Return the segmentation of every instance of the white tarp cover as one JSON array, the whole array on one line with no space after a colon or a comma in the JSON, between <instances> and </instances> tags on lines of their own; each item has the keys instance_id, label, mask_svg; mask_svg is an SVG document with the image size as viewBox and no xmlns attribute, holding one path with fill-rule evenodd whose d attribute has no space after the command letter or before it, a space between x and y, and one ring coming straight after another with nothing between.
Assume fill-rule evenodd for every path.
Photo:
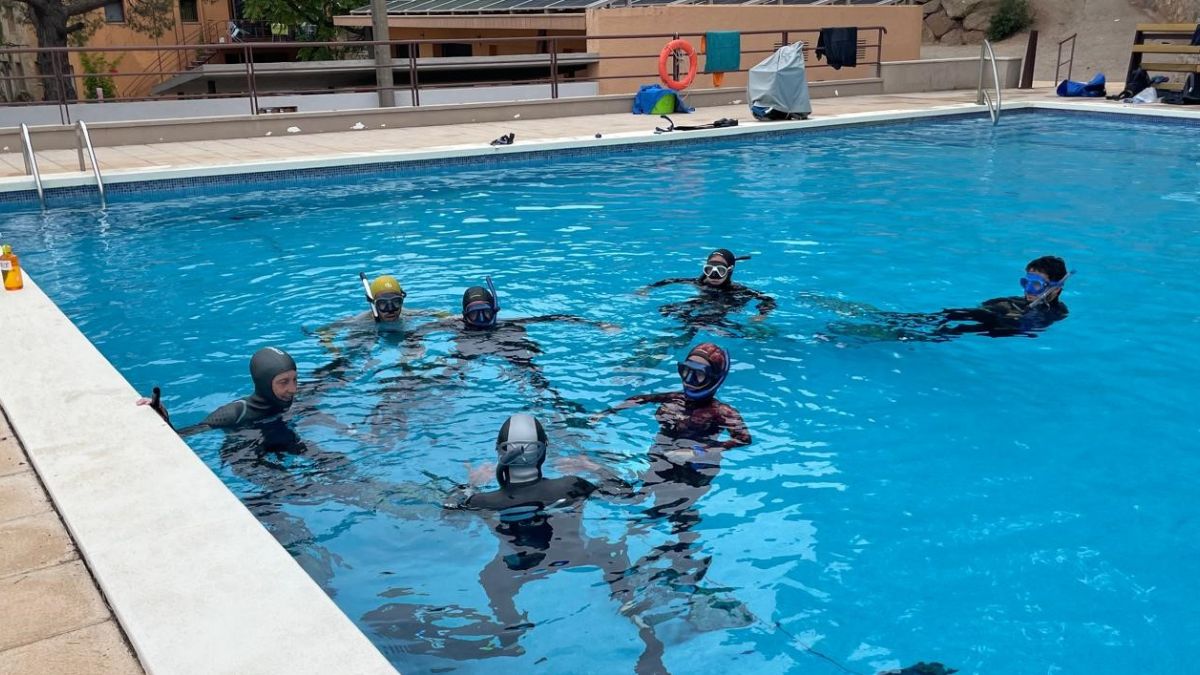
<instances>
[{"instance_id":1,"label":"white tarp cover","mask_svg":"<svg viewBox=\"0 0 1200 675\"><path fill-rule=\"evenodd\" d=\"M792 114L810 114L812 110L803 55L804 42L797 42L783 47L750 69L747 91L751 105Z\"/></svg>"}]
</instances>

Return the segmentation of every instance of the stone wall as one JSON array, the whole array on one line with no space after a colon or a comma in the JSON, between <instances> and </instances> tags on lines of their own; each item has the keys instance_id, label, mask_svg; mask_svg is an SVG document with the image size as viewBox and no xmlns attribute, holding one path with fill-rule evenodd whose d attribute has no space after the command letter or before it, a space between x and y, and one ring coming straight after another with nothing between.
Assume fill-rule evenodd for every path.
<instances>
[{"instance_id":1,"label":"stone wall","mask_svg":"<svg viewBox=\"0 0 1200 675\"><path fill-rule=\"evenodd\" d=\"M1136 0L1136 4L1143 7L1160 16L1162 20L1170 22L1195 22L1200 21L1200 0Z\"/></svg>"},{"instance_id":2,"label":"stone wall","mask_svg":"<svg viewBox=\"0 0 1200 675\"><path fill-rule=\"evenodd\" d=\"M922 39L924 43L931 44L936 43L954 45L982 43L986 36L986 31L999 0L923 0L924 19Z\"/></svg>"}]
</instances>

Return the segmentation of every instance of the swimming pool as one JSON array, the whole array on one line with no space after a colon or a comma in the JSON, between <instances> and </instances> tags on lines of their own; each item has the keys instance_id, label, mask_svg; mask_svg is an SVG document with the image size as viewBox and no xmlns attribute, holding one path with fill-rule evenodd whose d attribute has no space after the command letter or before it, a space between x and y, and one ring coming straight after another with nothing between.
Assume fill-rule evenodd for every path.
<instances>
[{"instance_id":1,"label":"swimming pool","mask_svg":"<svg viewBox=\"0 0 1200 675\"><path fill-rule=\"evenodd\" d=\"M321 324L364 309L356 271L397 273L410 293L405 306L456 310L462 289L493 275L508 317L565 312L625 326L619 335L558 323L530 328L546 352L537 359L561 394L595 411L631 393L675 389L678 325L657 313L659 305L690 296L685 288L637 296L632 291L661 277L693 275L707 252L720 244L755 257L737 268L736 279L778 297L780 309L741 336L716 335L735 363L721 397L745 415L755 443L730 453L702 501L693 559L713 558L699 591L648 580L633 598L659 609L638 615L667 644L664 662L674 672L842 670L797 645L807 644L855 672L933 659L969 672L1177 671L1195 645L1196 524L1188 510L1196 432L1195 280L1187 263L1196 256L1197 150L1178 140L1193 126L1040 114L1010 116L996 129L974 118L553 159L223 189L208 196L180 193L119 200L104 217L84 208L41 216L6 205L6 234L45 290L137 387L163 386L175 421L187 423L249 389L244 363L256 347L272 343L290 350L307 376L331 358L311 332ZM547 422L556 456L585 452L632 476L643 466L656 426L645 408L585 429L496 362L476 363L460 378L418 379L395 368L403 349L382 339L322 391L319 405L354 433L303 419L299 432L316 446L354 458L356 483L295 458L285 472L237 475L222 457L219 433L190 439L198 454L272 526L341 606L404 672L484 671L504 664L572 672L631 669L641 650L636 628L594 568L571 565L519 589L515 649L490 636L501 631L479 577L498 549L482 518L441 511L436 498L472 464L492 459L495 431L511 411L533 410ZM815 293L899 311L933 310L1015 293L1024 262L1045 252L1063 255L1080 274L1069 283L1070 318L1033 340L970 338L938 344L825 338L841 314L803 298ZM586 533L626 544L631 561L677 539L665 524L638 519L643 506L593 500L584 511ZM447 352L439 337L422 363Z\"/></svg>"}]
</instances>

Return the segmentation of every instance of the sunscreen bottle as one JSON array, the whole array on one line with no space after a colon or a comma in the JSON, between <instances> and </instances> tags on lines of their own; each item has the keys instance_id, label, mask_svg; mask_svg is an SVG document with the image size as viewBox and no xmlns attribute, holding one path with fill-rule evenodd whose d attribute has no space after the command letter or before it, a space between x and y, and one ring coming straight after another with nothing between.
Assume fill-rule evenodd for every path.
<instances>
[{"instance_id":1,"label":"sunscreen bottle","mask_svg":"<svg viewBox=\"0 0 1200 675\"><path fill-rule=\"evenodd\" d=\"M18 257L12 251L10 245L4 245L0 250L0 272L5 290L19 290L23 288L23 280Z\"/></svg>"}]
</instances>

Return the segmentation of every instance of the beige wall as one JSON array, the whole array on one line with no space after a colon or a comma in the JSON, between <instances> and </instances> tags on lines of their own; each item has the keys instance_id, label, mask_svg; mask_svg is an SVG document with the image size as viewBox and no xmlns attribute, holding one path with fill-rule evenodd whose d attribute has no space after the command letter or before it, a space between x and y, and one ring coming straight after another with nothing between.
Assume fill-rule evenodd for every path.
<instances>
[{"instance_id":1,"label":"beige wall","mask_svg":"<svg viewBox=\"0 0 1200 675\"><path fill-rule=\"evenodd\" d=\"M196 44L227 34L227 23L230 18L230 8L227 0L197 0L198 22L182 22L179 17L178 2L174 3L175 23L173 28L157 39L149 37L134 30L124 23L104 23L88 40L86 47L112 47ZM109 61L119 61L113 68L117 74L113 79L119 97L146 96L154 85L170 77L143 75L120 76L120 73L140 73L165 70L170 71L186 69L195 52L161 51L136 51L96 53ZM76 79L76 87L81 99L85 98L83 87L84 70L77 53L70 56ZM128 0L125 9L127 18L130 12ZM95 13L103 18L102 8Z\"/></svg>"},{"instance_id":2,"label":"beige wall","mask_svg":"<svg viewBox=\"0 0 1200 675\"><path fill-rule=\"evenodd\" d=\"M782 40L782 30L789 30L788 41L805 40L815 46L817 33L797 30L844 26L883 26L889 31L883 37L881 60L874 46L860 52L860 59L891 61L919 59L923 9L919 6L819 6L715 6L693 5L588 10L586 26L588 36L678 33L699 50L699 33L721 30L752 31L770 30L774 33L762 35L743 35L741 68L748 69L769 55ZM600 80L601 94L635 92L640 85L659 81L657 74L658 55L667 41L663 38L646 39L588 40L588 51L601 54L601 62L592 70L595 76L621 78ZM823 66L824 61L815 61L811 53L807 55L809 81L850 79L876 76L876 68L863 66L835 70ZM725 76L723 87L745 87L746 73L731 73ZM712 75L697 75L693 88L713 87ZM878 44L875 31L860 31L859 39L871 45ZM604 57L637 55L641 57L606 61ZM701 54L699 64L703 68L704 58Z\"/></svg>"}]
</instances>

